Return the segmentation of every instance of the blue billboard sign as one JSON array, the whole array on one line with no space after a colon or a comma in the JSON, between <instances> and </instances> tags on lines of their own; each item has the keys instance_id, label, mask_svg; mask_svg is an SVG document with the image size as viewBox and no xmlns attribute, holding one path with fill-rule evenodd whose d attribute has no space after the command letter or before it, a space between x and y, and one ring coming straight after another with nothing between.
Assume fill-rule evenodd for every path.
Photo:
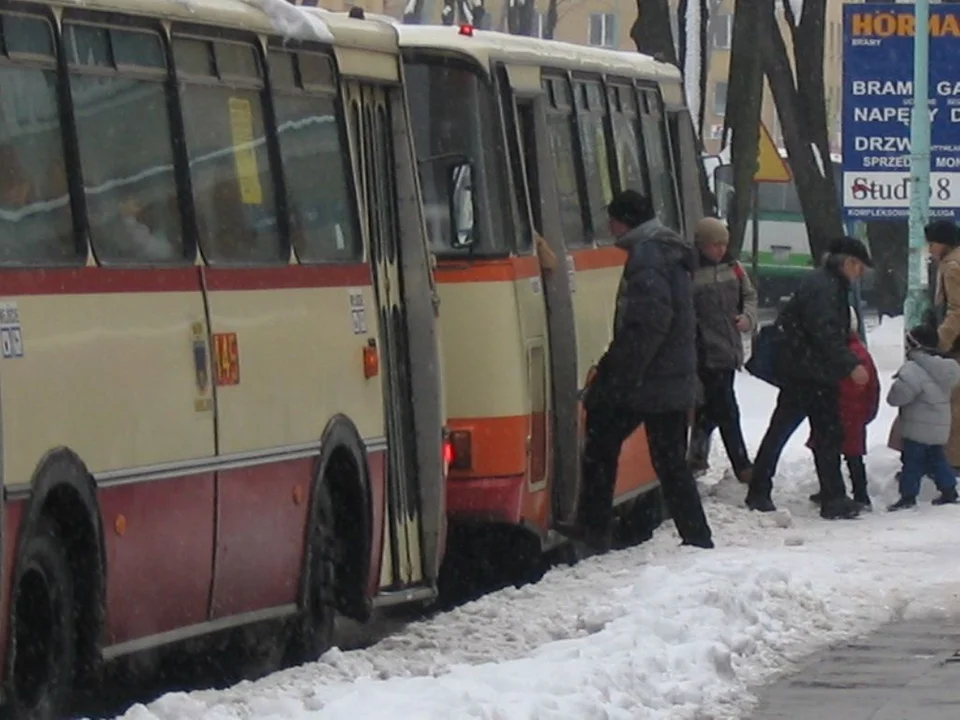
<instances>
[{"instance_id":1,"label":"blue billboard sign","mask_svg":"<svg viewBox=\"0 0 960 720\"><path fill-rule=\"evenodd\" d=\"M913 60L914 6L910 4L844 4L843 89L843 204L847 220L879 220L906 219L909 214L910 184L910 125L913 100ZM951 11L951 5L930 6L929 79L929 100L931 124L931 159L930 216L956 218L960 212L960 8Z\"/></svg>"}]
</instances>

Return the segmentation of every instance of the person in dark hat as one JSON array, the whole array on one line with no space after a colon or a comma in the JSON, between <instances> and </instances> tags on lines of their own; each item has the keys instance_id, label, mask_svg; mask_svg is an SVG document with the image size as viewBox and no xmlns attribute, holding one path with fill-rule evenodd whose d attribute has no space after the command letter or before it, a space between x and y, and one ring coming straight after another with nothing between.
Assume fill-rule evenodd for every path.
<instances>
[{"instance_id":1,"label":"person in dark hat","mask_svg":"<svg viewBox=\"0 0 960 720\"><path fill-rule=\"evenodd\" d=\"M847 377L860 386L869 382L868 372L847 344L850 328L849 294L851 286L873 265L867 249L861 241L851 237L840 237L831 242L823 265L807 275L775 321L782 333L775 364L780 392L769 425L757 454L746 503L749 508L763 512L776 510L771 498L773 477L782 448L803 419L807 419L817 440L814 456L820 487L821 516L826 519L851 518L859 514L860 506L847 496L840 465L844 437L839 408L839 382Z\"/></svg>"},{"instance_id":2,"label":"person in dark hat","mask_svg":"<svg viewBox=\"0 0 960 720\"><path fill-rule=\"evenodd\" d=\"M960 231L951 220L939 219L925 226L925 237L931 258L936 262L937 275L931 323L935 325L938 338L937 350L960 360ZM954 468L960 467L960 388L954 388L952 400L952 423L950 435L945 447L947 458Z\"/></svg>"},{"instance_id":3,"label":"person in dark hat","mask_svg":"<svg viewBox=\"0 0 960 720\"><path fill-rule=\"evenodd\" d=\"M628 254L617 294L613 340L598 365L583 402L587 412L584 472L578 518L585 542L598 552L610 547L613 496L621 445L641 424L645 425L652 463L661 484L663 495L684 545L713 548L712 537L692 472L686 460L688 417L697 400L696 322L692 292L692 274L696 266L696 252L691 243L659 222L648 197L630 189L618 193L608 206L609 226L618 246Z\"/></svg>"}]
</instances>

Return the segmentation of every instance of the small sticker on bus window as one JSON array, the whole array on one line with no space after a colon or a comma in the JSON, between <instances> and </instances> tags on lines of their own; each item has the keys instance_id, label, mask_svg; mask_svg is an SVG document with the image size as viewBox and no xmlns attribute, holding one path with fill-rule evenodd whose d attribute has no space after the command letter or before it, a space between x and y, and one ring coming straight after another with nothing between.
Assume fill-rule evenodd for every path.
<instances>
[{"instance_id":1,"label":"small sticker on bus window","mask_svg":"<svg viewBox=\"0 0 960 720\"><path fill-rule=\"evenodd\" d=\"M263 203L263 195L254 148L253 116L251 102L243 98L231 97L228 102L229 108L229 120L231 128L235 164L242 202L247 205L259 205Z\"/></svg>"},{"instance_id":2,"label":"small sticker on bus window","mask_svg":"<svg viewBox=\"0 0 960 720\"><path fill-rule=\"evenodd\" d=\"M352 288L348 290L353 332L354 335L367 334L367 326L365 316L365 302L362 290L357 288Z\"/></svg>"},{"instance_id":3,"label":"small sticker on bus window","mask_svg":"<svg viewBox=\"0 0 960 720\"><path fill-rule=\"evenodd\" d=\"M0 346L3 358L22 358L24 354L23 337L19 314L19 309L17 303L1 303L0 308Z\"/></svg>"},{"instance_id":4,"label":"small sticker on bus window","mask_svg":"<svg viewBox=\"0 0 960 720\"><path fill-rule=\"evenodd\" d=\"M345 240L343 232L340 223L336 223L335 228L336 244L337 250L341 251L345 249Z\"/></svg>"}]
</instances>

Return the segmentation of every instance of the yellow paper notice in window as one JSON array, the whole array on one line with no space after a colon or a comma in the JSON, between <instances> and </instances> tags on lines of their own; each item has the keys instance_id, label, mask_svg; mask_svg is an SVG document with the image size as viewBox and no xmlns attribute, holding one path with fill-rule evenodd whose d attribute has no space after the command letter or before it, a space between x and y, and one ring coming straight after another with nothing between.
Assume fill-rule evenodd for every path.
<instances>
[{"instance_id":1,"label":"yellow paper notice in window","mask_svg":"<svg viewBox=\"0 0 960 720\"><path fill-rule=\"evenodd\" d=\"M253 143L253 120L251 103L247 99L232 97L229 100L229 114L233 145L233 152L242 203L249 205L260 205L264 201Z\"/></svg>"}]
</instances>

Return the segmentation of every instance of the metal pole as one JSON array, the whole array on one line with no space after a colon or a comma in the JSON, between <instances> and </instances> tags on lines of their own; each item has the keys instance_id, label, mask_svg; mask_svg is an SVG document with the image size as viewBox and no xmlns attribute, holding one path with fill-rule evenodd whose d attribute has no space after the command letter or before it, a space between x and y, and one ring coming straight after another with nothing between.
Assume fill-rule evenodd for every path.
<instances>
[{"instance_id":1,"label":"metal pole","mask_svg":"<svg viewBox=\"0 0 960 720\"><path fill-rule=\"evenodd\" d=\"M754 284L754 288L759 302L760 292L759 263L759 183L755 181L752 184L752 248L751 252L752 278ZM751 350L755 345L759 330L758 324L754 324L751 336Z\"/></svg>"},{"instance_id":2,"label":"metal pole","mask_svg":"<svg viewBox=\"0 0 960 720\"><path fill-rule=\"evenodd\" d=\"M925 307L927 278L925 270L926 254L924 228L929 216L930 184L930 158L931 124L928 83L929 77L929 0L915 0L914 62L913 75L913 108L911 118L910 157L911 191L909 213L908 287L904 305L905 328L911 328L920 323Z\"/></svg>"}]
</instances>

